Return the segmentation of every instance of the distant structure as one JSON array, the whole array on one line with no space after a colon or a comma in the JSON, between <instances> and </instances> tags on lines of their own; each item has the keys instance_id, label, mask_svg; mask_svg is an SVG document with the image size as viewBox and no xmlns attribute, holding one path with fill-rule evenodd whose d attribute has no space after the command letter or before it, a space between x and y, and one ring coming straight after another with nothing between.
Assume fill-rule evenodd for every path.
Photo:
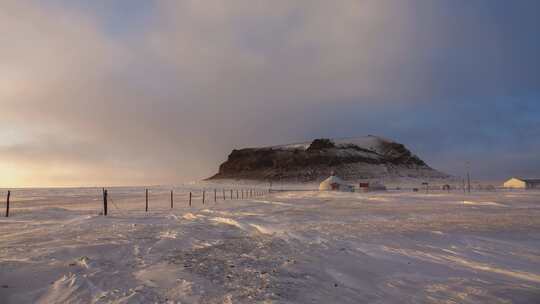
<instances>
[{"instance_id":1,"label":"distant structure","mask_svg":"<svg viewBox=\"0 0 540 304\"><path fill-rule=\"evenodd\" d=\"M524 189L540 189L540 179L532 179L516 178L512 178L508 180L503 184L503 187L507 188Z\"/></svg>"},{"instance_id":2,"label":"distant structure","mask_svg":"<svg viewBox=\"0 0 540 304\"><path fill-rule=\"evenodd\" d=\"M386 191L387 189L385 185L381 182L374 181L376 182L362 182L358 184L360 192L383 191Z\"/></svg>"},{"instance_id":3,"label":"distant structure","mask_svg":"<svg viewBox=\"0 0 540 304\"><path fill-rule=\"evenodd\" d=\"M332 175L326 179L322 182L320 183L319 187L319 191L347 191L352 192L354 191L354 187L345 183L342 179L334 175Z\"/></svg>"},{"instance_id":4,"label":"distant structure","mask_svg":"<svg viewBox=\"0 0 540 304\"><path fill-rule=\"evenodd\" d=\"M370 185L369 182L362 182L360 183L359 184L359 190L362 192L369 192Z\"/></svg>"}]
</instances>

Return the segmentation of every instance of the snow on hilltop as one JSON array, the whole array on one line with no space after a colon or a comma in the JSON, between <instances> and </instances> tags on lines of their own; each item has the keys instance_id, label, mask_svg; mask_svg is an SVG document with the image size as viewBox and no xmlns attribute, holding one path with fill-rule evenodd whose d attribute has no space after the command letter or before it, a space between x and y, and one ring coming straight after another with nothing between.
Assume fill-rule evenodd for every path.
<instances>
[{"instance_id":1,"label":"snow on hilltop","mask_svg":"<svg viewBox=\"0 0 540 304\"><path fill-rule=\"evenodd\" d=\"M364 137L354 138L326 139L316 139L311 142L296 143L283 145L235 150L230 154L227 161L220 166L219 172L209 179L279 180L286 180L302 182L318 181L327 177L332 171L348 180L356 180L374 178L389 177L426 178L445 178L449 176L430 168L427 164L401 144L385 138L369 135Z\"/></svg>"},{"instance_id":2,"label":"snow on hilltop","mask_svg":"<svg viewBox=\"0 0 540 304\"><path fill-rule=\"evenodd\" d=\"M392 140L377 136L369 135L361 137L341 138L329 138L337 147L345 147L349 145L355 145L361 148L379 153L384 143L395 143ZM297 143L282 145L280 145L269 147L275 149L300 149L307 150L312 142L303 142L301 143Z\"/></svg>"}]
</instances>

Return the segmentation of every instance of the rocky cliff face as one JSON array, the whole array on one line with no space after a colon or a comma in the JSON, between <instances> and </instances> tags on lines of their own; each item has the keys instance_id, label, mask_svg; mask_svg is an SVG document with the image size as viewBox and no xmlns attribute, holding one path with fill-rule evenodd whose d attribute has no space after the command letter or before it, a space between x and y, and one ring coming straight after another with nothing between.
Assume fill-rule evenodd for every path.
<instances>
[{"instance_id":1,"label":"rocky cliff face","mask_svg":"<svg viewBox=\"0 0 540 304\"><path fill-rule=\"evenodd\" d=\"M310 143L302 143L280 146L257 148L248 148L232 151L227 160L220 167L218 173L208 179L282 180L304 182L317 181L325 178L333 172L347 180L352 180L383 177L444 178L449 176L431 168L423 161L407 149L404 145L377 136L367 136L362 138L333 140L327 139L317 139Z\"/></svg>"}]
</instances>

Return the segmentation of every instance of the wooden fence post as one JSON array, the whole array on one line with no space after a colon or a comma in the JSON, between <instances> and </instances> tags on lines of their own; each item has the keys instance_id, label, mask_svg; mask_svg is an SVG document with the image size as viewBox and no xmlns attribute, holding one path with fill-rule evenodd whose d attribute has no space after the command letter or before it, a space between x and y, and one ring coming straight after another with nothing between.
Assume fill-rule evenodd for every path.
<instances>
[{"instance_id":1,"label":"wooden fence post","mask_svg":"<svg viewBox=\"0 0 540 304\"><path fill-rule=\"evenodd\" d=\"M244 191L242 188L241 193L241 199L244 199Z\"/></svg>"},{"instance_id":2,"label":"wooden fence post","mask_svg":"<svg viewBox=\"0 0 540 304\"><path fill-rule=\"evenodd\" d=\"M217 191L218 190L214 189L214 202L217 203Z\"/></svg>"},{"instance_id":3,"label":"wooden fence post","mask_svg":"<svg viewBox=\"0 0 540 304\"><path fill-rule=\"evenodd\" d=\"M223 195L223 199L225 202L226 198L225 191L226 190L222 189Z\"/></svg>"},{"instance_id":4,"label":"wooden fence post","mask_svg":"<svg viewBox=\"0 0 540 304\"><path fill-rule=\"evenodd\" d=\"M239 192L240 191L236 190L236 198L238 201L239 197Z\"/></svg>"},{"instance_id":5,"label":"wooden fence post","mask_svg":"<svg viewBox=\"0 0 540 304\"><path fill-rule=\"evenodd\" d=\"M192 192L189 192L189 207L193 206L192 205Z\"/></svg>"},{"instance_id":6,"label":"wooden fence post","mask_svg":"<svg viewBox=\"0 0 540 304\"><path fill-rule=\"evenodd\" d=\"M173 190L171 190L170 193L170 204L172 210L174 205L173 196Z\"/></svg>"},{"instance_id":7,"label":"wooden fence post","mask_svg":"<svg viewBox=\"0 0 540 304\"><path fill-rule=\"evenodd\" d=\"M230 198L232 201L233 197L233 191L231 188L230 193Z\"/></svg>"},{"instance_id":8,"label":"wooden fence post","mask_svg":"<svg viewBox=\"0 0 540 304\"><path fill-rule=\"evenodd\" d=\"M202 197L202 203L204 206L205 202L205 190L203 190Z\"/></svg>"},{"instance_id":9,"label":"wooden fence post","mask_svg":"<svg viewBox=\"0 0 540 304\"><path fill-rule=\"evenodd\" d=\"M146 196L145 194L146 200L145 211L148 212L148 190L147 188L145 192Z\"/></svg>"},{"instance_id":10,"label":"wooden fence post","mask_svg":"<svg viewBox=\"0 0 540 304\"><path fill-rule=\"evenodd\" d=\"M107 216L108 212L108 191L105 189L103 189L103 208L104 216Z\"/></svg>"},{"instance_id":11,"label":"wooden fence post","mask_svg":"<svg viewBox=\"0 0 540 304\"><path fill-rule=\"evenodd\" d=\"M9 217L9 212L10 202L10 198L11 192L9 189L7 193L6 207L6 211L5 216L8 217Z\"/></svg>"}]
</instances>

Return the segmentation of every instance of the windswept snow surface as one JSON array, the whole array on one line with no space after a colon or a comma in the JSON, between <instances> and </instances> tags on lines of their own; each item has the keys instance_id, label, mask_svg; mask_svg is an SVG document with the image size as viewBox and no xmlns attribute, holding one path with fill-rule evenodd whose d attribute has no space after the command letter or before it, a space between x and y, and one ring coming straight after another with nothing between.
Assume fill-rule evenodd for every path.
<instances>
[{"instance_id":1,"label":"windswept snow surface","mask_svg":"<svg viewBox=\"0 0 540 304\"><path fill-rule=\"evenodd\" d=\"M301 191L277 192L262 197L230 201L230 191L223 202L222 192L218 190L218 202L214 203L213 190L207 192L206 204L202 205L199 189L194 186L176 190L174 209L170 210L168 188L150 188L150 212L144 212L144 188L109 188L109 217L101 216L101 189L14 190L11 217L0 219L0 303L540 303L540 192L526 191L472 193L424 193L400 192L357 193ZM187 191L194 191L193 206L187 207Z\"/></svg>"}]
</instances>

